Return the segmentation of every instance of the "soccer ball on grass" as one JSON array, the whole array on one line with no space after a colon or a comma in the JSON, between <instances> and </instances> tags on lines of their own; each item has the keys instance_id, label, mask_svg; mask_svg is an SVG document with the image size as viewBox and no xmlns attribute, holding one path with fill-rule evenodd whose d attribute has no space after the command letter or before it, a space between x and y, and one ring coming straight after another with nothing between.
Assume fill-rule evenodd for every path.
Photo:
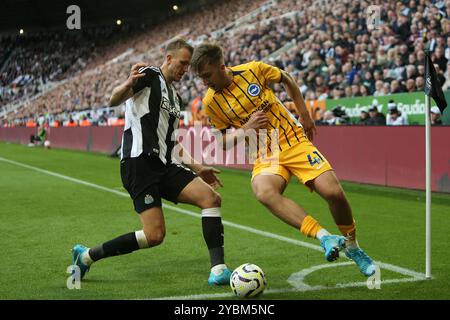
<instances>
[{"instance_id":1,"label":"soccer ball on grass","mask_svg":"<svg viewBox=\"0 0 450 320\"><path fill-rule=\"evenodd\" d=\"M230 285L232 290L238 297L243 298L247 298L254 297L262 293L266 286L266 279L263 270L258 266L254 264L249 263L245 263L235 269L232 274L230 278Z\"/></svg>"}]
</instances>

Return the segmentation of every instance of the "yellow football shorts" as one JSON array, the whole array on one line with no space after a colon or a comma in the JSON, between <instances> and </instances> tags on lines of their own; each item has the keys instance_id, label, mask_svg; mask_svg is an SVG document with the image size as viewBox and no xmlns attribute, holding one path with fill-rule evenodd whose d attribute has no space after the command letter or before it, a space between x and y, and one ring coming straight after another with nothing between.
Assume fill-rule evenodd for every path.
<instances>
[{"instance_id":1,"label":"yellow football shorts","mask_svg":"<svg viewBox=\"0 0 450 320\"><path fill-rule=\"evenodd\" d=\"M307 137L302 137L299 143L294 144L286 149L265 159L258 158L255 162L252 174L252 179L259 174L274 174L282 176L288 183L292 175L296 176L301 183L305 184L309 181L313 180L321 174L332 169L331 165L326 159L311 142Z\"/></svg>"}]
</instances>

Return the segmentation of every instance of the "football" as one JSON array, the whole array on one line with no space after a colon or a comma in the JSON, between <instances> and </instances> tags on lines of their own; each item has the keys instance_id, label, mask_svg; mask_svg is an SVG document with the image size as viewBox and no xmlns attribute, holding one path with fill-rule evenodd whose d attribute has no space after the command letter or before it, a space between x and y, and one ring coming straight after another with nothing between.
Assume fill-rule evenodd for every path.
<instances>
[{"instance_id":1,"label":"football","mask_svg":"<svg viewBox=\"0 0 450 320\"><path fill-rule=\"evenodd\" d=\"M245 263L235 269L232 274L230 280L230 285L232 290L238 297L243 298L247 298L254 297L260 294L265 290L266 286L266 280L265 275L262 269L258 266L254 264L249 263Z\"/></svg>"},{"instance_id":2,"label":"football","mask_svg":"<svg viewBox=\"0 0 450 320\"><path fill-rule=\"evenodd\" d=\"M49 140L46 140L44 143L44 147L48 149L48 147L49 149L51 145Z\"/></svg>"}]
</instances>

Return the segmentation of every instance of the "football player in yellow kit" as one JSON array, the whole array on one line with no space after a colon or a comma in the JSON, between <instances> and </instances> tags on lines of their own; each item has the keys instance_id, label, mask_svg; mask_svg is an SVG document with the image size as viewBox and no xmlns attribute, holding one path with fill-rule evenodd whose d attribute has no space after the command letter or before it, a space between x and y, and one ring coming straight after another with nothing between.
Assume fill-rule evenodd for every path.
<instances>
[{"instance_id":1,"label":"football player in yellow kit","mask_svg":"<svg viewBox=\"0 0 450 320\"><path fill-rule=\"evenodd\" d=\"M339 251L344 250L347 257L353 260L366 277L375 274L376 267L372 259L360 248L356 239L356 229L351 208L340 183L330 164L311 142L316 128L306 108L304 100L298 87L294 80L287 72L259 61L255 61L232 67L225 66L224 61L223 50L219 45L204 43L195 48L191 63L192 69L203 81L208 88L203 100L205 111L212 125L223 133L223 143L228 146L230 141L239 142L246 137L248 131L267 132L268 136L273 137L273 131L277 132L276 151L266 150L265 154L271 154L272 160L275 156L277 161L266 161L259 155L254 164L252 176L252 188L257 199L280 219L299 230L308 237L317 238L325 252L325 258L329 261L335 261L339 256ZM312 191L317 192L328 204L334 220L343 236L332 235L326 230L298 204L282 195L292 175L294 175ZM296 120L270 88L270 83L282 83L299 112L301 120ZM227 131L231 127L237 129L233 132Z\"/></svg>"}]
</instances>

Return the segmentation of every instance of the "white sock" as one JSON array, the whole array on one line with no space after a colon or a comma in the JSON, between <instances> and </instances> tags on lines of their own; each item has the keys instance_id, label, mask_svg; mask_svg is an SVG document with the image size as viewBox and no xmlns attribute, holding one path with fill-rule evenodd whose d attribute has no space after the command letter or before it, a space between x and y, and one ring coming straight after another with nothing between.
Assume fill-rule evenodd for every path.
<instances>
[{"instance_id":1,"label":"white sock","mask_svg":"<svg viewBox=\"0 0 450 320\"><path fill-rule=\"evenodd\" d=\"M149 244L145 234L143 230L138 230L140 231L136 231L135 234L136 240L138 244L140 249L144 249L149 247Z\"/></svg>"},{"instance_id":2,"label":"white sock","mask_svg":"<svg viewBox=\"0 0 450 320\"><path fill-rule=\"evenodd\" d=\"M317 232L316 237L320 242L323 236L331 235L327 230L322 228L319 232Z\"/></svg>"},{"instance_id":3,"label":"white sock","mask_svg":"<svg viewBox=\"0 0 450 320\"><path fill-rule=\"evenodd\" d=\"M203 209L201 212L202 217L221 217L221 208L219 207L215 207L217 208L211 208Z\"/></svg>"},{"instance_id":4,"label":"white sock","mask_svg":"<svg viewBox=\"0 0 450 320\"><path fill-rule=\"evenodd\" d=\"M82 253L80 258L82 263L88 266L89 266L94 262L89 255L89 247L83 254Z\"/></svg>"},{"instance_id":5,"label":"white sock","mask_svg":"<svg viewBox=\"0 0 450 320\"><path fill-rule=\"evenodd\" d=\"M211 272L215 275L220 275L223 271L224 270L227 268L226 264L221 264L217 265L211 268Z\"/></svg>"}]
</instances>

